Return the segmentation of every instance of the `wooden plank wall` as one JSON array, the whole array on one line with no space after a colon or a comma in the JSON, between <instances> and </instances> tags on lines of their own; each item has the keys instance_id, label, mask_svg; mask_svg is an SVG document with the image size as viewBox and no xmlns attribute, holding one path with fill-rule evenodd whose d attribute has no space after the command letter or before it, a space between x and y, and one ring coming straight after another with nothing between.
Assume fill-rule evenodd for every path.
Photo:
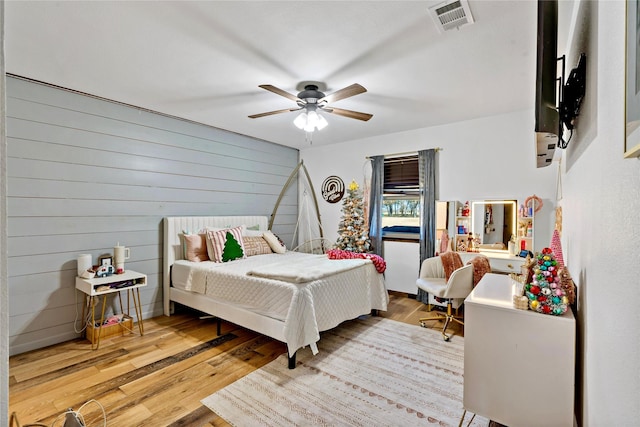
<instances>
[{"instance_id":1,"label":"wooden plank wall","mask_svg":"<svg viewBox=\"0 0 640 427\"><path fill-rule=\"evenodd\" d=\"M162 218L166 216L207 215L270 215L283 185L298 163L298 150L58 88L10 76L7 80L8 267L10 354L15 354L75 338L81 326L82 295L75 292L76 260L79 253L91 253L95 264L99 255L112 252L117 243L131 247L131 256L124 268L148 274L148 286L141 291L143 318L162 315ZM297 220L297 186L296 182L287 192L278 210L273 229L285 239L291 240Z\"/></svg>"}]
</instances>

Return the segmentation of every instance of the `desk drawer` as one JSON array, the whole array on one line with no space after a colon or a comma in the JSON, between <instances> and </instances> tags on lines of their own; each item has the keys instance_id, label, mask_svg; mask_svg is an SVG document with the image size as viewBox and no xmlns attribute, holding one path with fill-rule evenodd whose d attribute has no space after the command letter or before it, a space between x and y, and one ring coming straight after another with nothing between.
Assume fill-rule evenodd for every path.
<instances>
[{"instance_id":1,"label":"desk drawer","mask_svg":"<svg viewBox=\"0 0 640 427\"><path fill-rule=\"evenodd\" d=\"M521 269L520 267L524 262L524 258L518 260L508 259L490 258L490 263L492 272L513 273L520 273Z\"/></svg>"}]
</instances>

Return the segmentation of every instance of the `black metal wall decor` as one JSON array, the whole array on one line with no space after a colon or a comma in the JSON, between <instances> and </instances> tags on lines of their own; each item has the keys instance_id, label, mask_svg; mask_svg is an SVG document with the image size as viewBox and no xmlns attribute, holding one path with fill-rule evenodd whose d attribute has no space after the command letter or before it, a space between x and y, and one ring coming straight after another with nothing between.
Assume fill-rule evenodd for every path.
<instances>
[{"instance_id":1,"label":"black metal wall decor","mask_svg":"<svg viewBox=\"0 0 640 427\"><path fill-rule=\"evenodd\" d=\"M330 203L337 203L343 198L345 190L345 185L341 178L334 176L328 176L324 181L322 185L321 190L322 196L324 200Z\"/></svg>"}]
</instances>

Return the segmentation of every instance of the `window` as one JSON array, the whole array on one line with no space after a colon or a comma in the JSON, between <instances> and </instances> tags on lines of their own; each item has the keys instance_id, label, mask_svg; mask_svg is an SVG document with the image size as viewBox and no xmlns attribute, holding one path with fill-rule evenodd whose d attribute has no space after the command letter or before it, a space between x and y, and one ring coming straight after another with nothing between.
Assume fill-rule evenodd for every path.
<instances>
[{"instance_id":1,"label":"window","mask_svg":"<svg viewBox=\"0 0 640 427\"><path fill-rule=\"evenodd\" d=\"M420 219L420 199L418 157L417 155L388 158L384 159L384 190L382 212L382 223L383 231L399 230L419 233Z\"/></svg>"}]
</instances>

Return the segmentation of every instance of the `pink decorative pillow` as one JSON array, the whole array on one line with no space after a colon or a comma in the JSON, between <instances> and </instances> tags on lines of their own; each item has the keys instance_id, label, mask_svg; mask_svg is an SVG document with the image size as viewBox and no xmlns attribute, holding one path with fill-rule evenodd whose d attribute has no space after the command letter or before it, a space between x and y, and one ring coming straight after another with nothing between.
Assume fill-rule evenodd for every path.
<instances>
[{"instance_id":1,"label":"pink decorative pillow","mask_svg":"<svg viewBox=\"0 0 640 427\"><path fill-rule=\"evenodd\" d=\"M246 257L252 256L272 253L271 248L265 239L261 236L246 236L246 234L243 238L245 250Z\"/></svg>"},{"instance_id":2,"label":"pink decorative pillow","mask_svg":"<svg viewBox=\"0 0 640 427\"><path fill-rule=\"evenodd\" d=\"M197 262L208 261L209 257L207 251L206 238L206 234L190 234L188 235L184 235L184 239L186 247L185 256L186 259L193 262Z\"/></svg>"},{"instance_id":3,"label":"pink decorative pillow","mask_svg":"<svg viewBox=\"0 0 640 427\"><path fill-rule=\"evenodd\" d=\"M208 253L209 258L215 262L231 261L232 260L246 257L242 235L243 227L239 226L233 228L215 231L211 230L207 230L207 239L210 246L211 252ZM227 233L230 233L231 239L227 239Z\"/></svg>"}]
</instances>

